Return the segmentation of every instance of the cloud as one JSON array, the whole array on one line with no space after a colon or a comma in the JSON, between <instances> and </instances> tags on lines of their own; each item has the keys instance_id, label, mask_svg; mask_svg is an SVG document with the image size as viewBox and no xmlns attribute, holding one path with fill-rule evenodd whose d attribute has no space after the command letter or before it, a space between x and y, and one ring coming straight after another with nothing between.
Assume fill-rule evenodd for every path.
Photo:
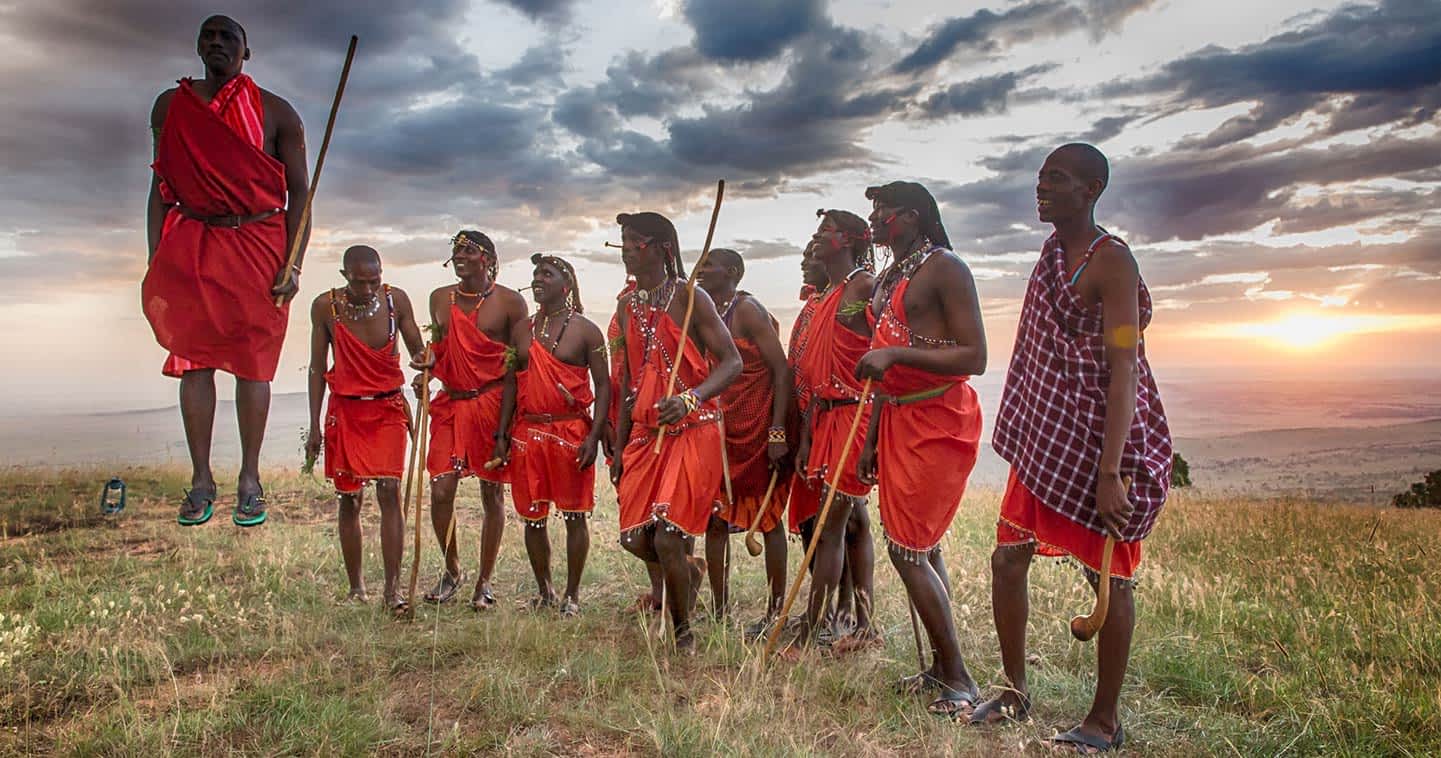
<instances>
[{"instance_id":1,"label":"cloud","mask_svg":"<svg viewBox=\"0 0 1441 758\"><path fill-rule=\"evenodd\" d=\"M683 15L695 31L697 48L706 57L722 61L759 61L775 57L792 41L821 25L825 20L825 0L685 0L682 7Z\"/></svg>"},{"instance_id":2,"label":"cloud","mask_svg":"<svg viewBox=\"0 0 1441 758\"><path fill-rule=\"evenodd\" d=\"M778 238L770 240L750 239L738 239L730 246L739 252L746 261L753 261L772 260L793 257L799 258L802 252L802 247L783 239Z\"/></svg>"},{"instance_id":3,"label":"cloud","mask_svg":"<svg viewBox=\"0 0 1441 758\"><path fill-rule=\"evenodd\" d=\"M956 115L965 117L995 114L1004 112L1010 104L1011 98L1022 81L1057 68L1055 64L1041 64L1010 72L977 78L954 84L928 97L921 105L922 117L935 119Z\"/></svg>"},{"instance_id":4,"label":"cloud","mask_svg":"<svg viewBox=\"0 0 1441 758\"><path fill-rule=\"evenodd\" d=\"M1165 64L1158 73L1136 80L1117 82L1103 87L1100 94L1105 98L1131 95L1170 96L1169 111L1215 107L1237 103L1254 103L1252 111L1228 120L1210 133L1183 143L1184 147L1211 148L1254 137L1312 111L1327 116L1328 125L1320 134L1334 134L1394 122L1417 124L1433 120L1441 103L1441 0L1384 0L1376 5L1348 5L1309 25L1236 50L1211 46Z\"/></svg>"},{"instance_id":5,"label":"cloud","mask_svg":"<svg viewBox=\"0 0 1441 758\"><path fill-rule=\"evenodd\" d=\"M496 0L501 4L518 11L532 20L553 25L562 25L569 21L575 0Z\"/></svg>"}]
</instances>

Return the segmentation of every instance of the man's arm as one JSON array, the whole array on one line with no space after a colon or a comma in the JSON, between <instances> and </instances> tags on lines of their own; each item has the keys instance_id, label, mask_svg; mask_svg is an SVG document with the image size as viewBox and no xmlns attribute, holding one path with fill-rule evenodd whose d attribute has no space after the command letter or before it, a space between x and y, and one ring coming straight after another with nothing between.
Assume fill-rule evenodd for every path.
<instances>
[{"instance_id":1,"label":"man's arm","mask_svg":"<svg viewBox=\"0 0 1441 758\"><path fill-rule=\"evenodd\" d=\"M863 271L854 277L846 284L842 297L838 321L847 328L856 333L868 336L871 334L871 328L863 307L868 304L875 288L875 277Z\"/></svg>"},{"instance_id":2,"label":"man's arm","mask_svg":"<svg viewBox=\"0 0 1441 758\"><path fill-rule=\"evenodd\" d=\"M605 347L605 337L598 327L583 318L580 323L585 328L584 344L594 389L595 402L592 409L593 419L590 432L578 453L577 462L582 470L593 465L597 455L597 448L604 432L607 419L606 409L609 409L611 390L608 363Z\"/></svg>"},{"instance_id":3,"label":"man's arm","mask_svg":"<svg viewBox=\"0 0 1441 758\"><path fill-rule=\"evenodd\" d=\"M859 377L880 380L891 365L901 364L942 375L980 375L986 370L987 350L978 296L973 278L968 268L957 256L945 255L937 258L913 278L913 286L919 285L925 298L939 303L946 337L956 341L956 345L937 348L923 348L896 346L871 350L861 360L855 373Z\"/></svg>"},{"instance_id":4,"label":"man's arm","mask_svg":"<svg viewBox=\"0 0 1441 758\"><path fill-rule=\"evenodd\" d=\"M391 287L391 293L394 304L398 331L406 346L411 359L412 368L422 369L433 365L433 358L429 352L416 321L411 300L402 289Z\"/></svg>"},{"instance_id":5,"label":"man's arm","mask_svg":"<svg viewBox=\"0 0 1441 758\"><path fill-rule=\"evenodd\" d=\"M618 485L623 472L623 452L628 445L632 426L633 399L630 394L631 380L631 368L629 362L629 350L623 345L619 348L621 356L619 378L621 383L612 390L621 393L621 402L617 415L616 436L611 466L610 477L613 485ZM622 340L627 336L628 320L626 306L628 299L624 298L617 302L617 314Z\"/></svg>"},{"instance_id":6,"label":"man's arm","mask_svg":"<svg viewBox=\"0 0 1441 758\"><path fill-rule=\"evenodd\" d=\"M147 265L153 260L159 245L165 217L169 210L162 200L159 189L160 183L159 176L152 171L150 189L148 197L146 218L148 247ZM165 121L171 99L176 90L172 89L160 94L154 103L150 118L150 125L153 137L152 159L158 157L158 140Z\"/></svg>"},{"instance_id":7,"label":"man's arm","mask_svg":"<svg viewBox=\"0 0 1441 758\"><path fill-rule=\"evenodd\" d=\"M279 159L283 163L287 187L286 221L287 225L287 255L298 235L300 242L291 277L285 286L279 286L286 272L277 272L272 294L283 298L287 303L299 291L298 270L303 267L311 226L310 219L304 217L309 181L304 128L300 116L288 102L272 95L272 114L276 117L277 125L275 148Z\"/></svg>"},{"instance_id":8,"label":"man's arm","mask_svg":"<svg viewBox=\"0 0 1441 758\"><path fill-rule=\"evenodd\" d=\"M1120 469L1124 448L1135 415L1138 385L1137 366L1139 340L1139 273L1136 261L1128 249L1120 245L1105 245L1094 253L1090 266L1096 276L1096 287L1101 302L1106 363L1109 370L1103 440L1096 494L1098 512L1103 522L1117 537L1129 520L1133 507L1129 500Z\"/></svg>"},{"instance_id":9,"label":"man's arm","mask_svg":"<svg viewBox=\"0 0 1441 758\"><path fill-rule=\"evenodd\" d=\"M735 324L741 337L749 340L756 344L763 362L771 374L773 394L771 428L785 428L793 387L791 373L782 344L768 314L760 304L748 298L737 309ZM773 462L781 460L790 452L788 443L768 443L767 450L769 459Z\"/></svg>"},{"instance_id":10,"label":"man's arm","mask_svg":"<svg viewBox=\"0 0 1441 758\"><path fill-rule=\"evenodd\" d=\"M698 347L719 359L701 383L691 391L703 402L718 395L738 377L742 368L741 361L730 334L708 294L697 287L689 296L696 298L693 307L693 319ZM679 397L671 396L658 403L660 425L669 425L677 423L687 415L685 404ZM677 355L672 359L679 361L683 360L683 355Z\"/></svg>"},{"instance_id":11,"label":"man's arm","mask_svg":"<svg viewBox=\"0 0 1441 758\"><path fill-rule=\"evenodd\" d=\"M310 314L312 323L310 358L307 377L310 422L306 440L306 461L315 461L320 451L322 436L320 420L326 389L325 373L328 369L329 348L331 338L330 331L329 292L319 296L313 301Z\"/></svg>"},{"instance_id":12,"label":"man's arm","mask_svg":"<svg viewBox=\"0 0 1441 758\"><path fill-rule=\"evenodd\" d=\"M531 335L528 326L524 299L517 293L506 291L504 302L509 323L507 344L513 351L514 359L508 362L503 380L502 400L497 428L493 458L497 458L508 464L510 451L510 434L515 413L518 390L517 373L525 367L528 357Z\"/></svg>"}]
</instances>

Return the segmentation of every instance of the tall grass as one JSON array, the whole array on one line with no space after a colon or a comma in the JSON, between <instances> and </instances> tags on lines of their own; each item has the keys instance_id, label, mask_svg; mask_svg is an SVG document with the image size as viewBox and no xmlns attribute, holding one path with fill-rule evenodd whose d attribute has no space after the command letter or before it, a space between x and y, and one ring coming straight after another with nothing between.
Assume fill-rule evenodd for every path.
<instances>
[{"instance_id":1,"label":"tall grass","mask_svg":"<svg viewBox=\"0 0 1441 758\"><path fill-rule=\"evenodd\" d=\"M524 612L518 605L534 592L517 522L509 523L496 584L502 604L482 616L457 605L418 609L415 623L394 622L377 607L340 605L345 587L329 492L313 478L276 474L268 478L273 522L242 532L227 520L234 498L222 495L213 524L190 530L174 526L180 471L130 470L130 506L118 518L100 518L95 500L104 477L97 472L0 472L0 733L0 750L7 753L184 754L507 752L526 754L756 755L989 753L1024 749L1079 720L1088 707L1094 676L1094 645L1072 642L1065 622L1091 600L1074 568L1038 560L1031 581L1032 723L982 732L928 717L922 700L892 694L890 684L916 666L904 596L891 568L878 565L877 615L887 637L883 651L840 660L812 655L762 668L735 628L764 607L762 568L737 544L732 551L736 624L702 623L697 656L676 657L624 608L643 587L645 573L617 544L613 500L599 506L579 619ZM1441 751L1441 514L1178 496L1149 540L1137 599L1139 622L1121 709L1132 751L1158 755L1427 755ZM998 505L995 493L971 493L945 545L964 654L983 685L1001 680L990 614L988 558ZM478 559L479 491L463 484L460 526L468 571ZM367 505L366 574L373 587L381 584L374 501ZM564 566L564 529L551 528L558 577ZM433 576L438 556L426 524L424 570Z\"/></svg>"}]
</instances>

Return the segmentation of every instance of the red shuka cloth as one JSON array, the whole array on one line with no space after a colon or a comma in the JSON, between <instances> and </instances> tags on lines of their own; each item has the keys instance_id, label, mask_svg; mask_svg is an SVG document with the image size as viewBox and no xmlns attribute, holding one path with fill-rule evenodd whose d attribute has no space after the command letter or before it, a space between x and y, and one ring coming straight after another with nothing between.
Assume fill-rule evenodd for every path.
<instances>
[{"instance_id":1,"label":"red shuka cloth","mask_svg":"<svg viewBox=\"0 0 1441 758\"><path fill-rule=\"evenodd\" d=\"M159 344L173 353L164 370L169 375L200 367L221 369L246 380L269 381L275 376L287 323L289 307L275 308L270 290L288 254L285 213L234 228L214 227L183 216L173 206L165 218L159 245L142 284L142 307ZM162 199L204 216L254 215L286 206L286 184L283 163L263 151L263 130L254 126L264 118L258 86L243 73L228 82L208 105L194 93L189 79L180 81L161 130L153 168L161 182Z\"/></svg>"},{"instance_id":2,"label":"red shuka cloth","mask_svg":"<svg viewBox=\"0 0 1441 758\"><path fill-rule=\"evenodd\" d=\"M816 488L831 484L859 404L840 405L826 411L816 401L858 398L863 383L854 376L856 365L870 346L870 340L840 324L837 319L844 291L844 285L834 287L817 304L808 327L807 344L797 363L796 385L805 385L810 395L811 444L805 477ZM869 405L864 405L857 432L852 439L844 469L836 486L840 494L864 498L870 493L871 487L859 481L856 471L870 414Z\"/></svg>"},{"instance_id":3,"label":"red shuka cloth","mask_svg":"<svg viewBox=\"0 0 1441 758\"><path fill-rule=\"evenodd\" d=\"M715 399L709 400L675 426L667 427L660 454L654 452L658 413L654 406L665 397L672 359L679 344L680 327L665 311L631 301L621 307L630 308L625 331L625 352L631 376L630 393L634 395L632 437L622 453L623 473L617 490L620 514L619 523L621 534L659 522L666 522L693 537L706 532L715 494L722 483L721 453L723 442L718 423L720 416ZM688 339L673 395L699 385L708 374L708 365L694 341ZM654 329L653 339L647 341L646 330Z\"/></svg>"},{"instance_id":4,"label":"red shuka cloth","mask_svg":"<svg viewBox=\"0 0 1441 758\"><path fill-rule=\"evenodd\" d=\"M1034 543L1036 554L1052 557L1071 557L1098 574L1105 547L1105 535L1087 528L1049 508L1020 482L1017 470L1013 467L1009 472L1007 485L1001 505L996 538L998 546L1014 546ZM1133 579L1142 559L1142 542L1119 542L1115 543L1111 568L1113 577L1128 580Z\"/></svg>"},{"instance_id":5,"label":"red shuka cloth","mask_svg":"<svg viewBox=\"0 0 1441 758\"><path fill-rule=\"evenodd\" d=\"M733 339L742 360L742 373L718 398L724 414L726 446L734 503L724 503L724 481L716 499L723 504L717 515L738 529L749 529L757 514L763 514L758 531L769 532L780 523L781 509L775 503L785 504L788 494L790 475L786 473L779 477L770 501L762 503L770 483L771 470L768 452L768 432L772 415L774 392L773 377L754 342L742 339ZM773 317L771 326L778 328Z\"/></svg>"},{"instance_id":6,"label":"red shuka cloth","mask_svg":"<svg viewBox=\"0 0 1441 758\"><path fill-rule=\"evenodd\" d=\"M363 342L340 319L332 316L333 364L324 377L330 389L324 430L325 476L334 482L337 492L357 492L366 480L381 478L399 478L403 475L410 423L409 410L401 390L404 383L394 333L383 348L376 349ZM357 398L394 392L385 397L367 400Z\"/></svg>"},{"instance_id":7,"label":"red shuka cloth","mask_svg":"<svg viewBox=\"0 0 1441 758\"><path fill-rule=\"evenodd\" d=\"M878 390L888 398L902 399L909 395L950 387L936 397L902 404L881 402L876 453L880 516L887 541L908 551L928 552L939 544L953 521L978 454L982 420L978 397L965 375L941 375L899 364L888 368ZM908 277L897 284L875 327L871 345L876 349L895 346L912 346L903 299L910 281Z\"/></svg>"},{"instance_id":8,"label":"red shuka cloth","mask_svg":"<svg viewBox=\"0 0 1441 758\"><path fill-rule=\"evenodd\" d=\"M453 472L464 478L473 475L485 481L504 482L508 467L487 471L484 466L494 452L494 433L498 430L502 397L502 380L506 371L506 345L489 337L476 325L474 313L467 313L452 301L450 308L450 322L443 338L432 346L436 363L431 373L445 385L430 400L431 437L426 463L431 478ZM478 397L452 400L446 389L461 391L483 390Z\"/></svg>"},{"instance_id":9,"label":"red shuka cloth","mask_svg":"<svg viewBox=\"0 0 1441 758\"><path fill-rule=\"evenodd\" d=\"M512 497L517 513L527 520L539 521L548 517L551 505L564 512L591 512L594 506L595 466L581 470L576 463L577 452L591 431L592 422L589 411L595 400L589 377L588 366L575 366L561 361L538 339L531 343L529 366L519 374L518 414L513 433L514 440L510 470Z\"/></svg>"},{"instance_id":10,"label":"red shuka cloth","mask_svg":"<svg viewBox=\"0 0 1441 758\"><path fill-rule=\"evenodd\" d=\"M810 390L802 380L797 366L800 356L804 354L809 338L809 327L820 299L813 286L807 285L802 288L801 297L805 302L793 325L787 353L788 364L792 372L794 395L787 423L787 434L793 448L799 442L802 416L808 407L810 398ZM789 497L787 505L788 527L791 532L799 534L799 526L817 514L820 506L818 495L807 483L802 472L796 472L790 476Z\"/></svg>"}]
</instances>

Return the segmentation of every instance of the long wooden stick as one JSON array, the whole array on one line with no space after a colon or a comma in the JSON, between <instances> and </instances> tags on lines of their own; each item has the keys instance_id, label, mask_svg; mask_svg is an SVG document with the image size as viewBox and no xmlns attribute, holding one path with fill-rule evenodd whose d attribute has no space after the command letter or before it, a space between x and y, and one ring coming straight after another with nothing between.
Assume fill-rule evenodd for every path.
<instances>
[{"instance_id":1,"label":"long wooden stick","mask_svg":"<svg viewBox=\"0 0 1441 758\"><path fill-rule=\"evenodd\" d=\"M830 509L836 495L838 484L843 472L869 396L872 383L872 379L866 378L860 393L860 399L835 471L829 484L827 496L817 517L813 535L781 610L777 622L772 629L763 652L763 661L769 658L782 631L794 601L805 578L818 544Z\"/></svg>"},{"instance_id":2,"label":"long wooden stick","mask_svg":"<svg viewBox=\"0 0 1441 758\"><path fill-rule=\"evenodd\" d=\"M759 539L755 536L759 526L769 509L771 498L777 484L780 469L773 469L769 484L759 509L744 537L747 550L752 557L760 556L763 551L763 547Z\"/></svg>"},{"instance_id":3,"label":"long wooden stick","mask_svg":"<svg viewBox=\"0 0 1441 758\"><path fill-rule=\"evenodd\" d=\"M1115 536L1107 534L1103 550L1096 599L1091 614L1087 616L1078 615L1072 618L1070 624L1071 633L1079 641L1088 641L1097 634L1105 622L1109 607L1112 559L1116 540ZM1129 493L1132 479L1128 476L1123 479L1124 489Z\"/></svg>"},{"instance_id":4,"label":"long wooden stick","mask_svg":"<svg viewBox=\"0 0 1441 758\"><path fill-rule=\"evenodd\" d=\"M429 422L429 391L430 369L423 369L421 377L423 390L419 399L415 427L416 435L413 441L410 459L406 477L404 506L410 504L413 494L414 508L414 534L413 557L407 599L407 616L413 616L417 597L422 541L421 516L425 474L424 470L425 456L421 451L426 447ZM412 490L413 484L418 484L417 492Z\"/></svg>"},{"instance_id":5,"label":"long wooden stick","mask_svg":"<svg viewBox=\"0 0 1441 758\"><path fill-rule=\"evenodd\" d=\"M336 92L332 104L323 138L299 223L291 240L289 253L279 286L283 287L290 284L302 241L306 238L312 205L332 135L339 106L345 89L358 42L358 37L352 34ZM284 296L277 296L274 303L279 308L284 302Z\"/></svg>"},{"instance_id":6,"label":"long wooden stick","mask_svg":"<svg viewBox=\"0 0 1441 758\"><path fill-rule=\"evenodd\" d=\"M688 331L693 315L698 272L704 265L708 257L725 189L725 180L718 180L716 197L707 234L701 255L693 267L686 284L688 300L678 341L678 347L671 368L666 390L662 397L669 398L674 391L678 373L688 341ZM657 437L653 452L658 455L662 450L665 426L661 425L657 432Z\"/></svg>"}]
</instances>

